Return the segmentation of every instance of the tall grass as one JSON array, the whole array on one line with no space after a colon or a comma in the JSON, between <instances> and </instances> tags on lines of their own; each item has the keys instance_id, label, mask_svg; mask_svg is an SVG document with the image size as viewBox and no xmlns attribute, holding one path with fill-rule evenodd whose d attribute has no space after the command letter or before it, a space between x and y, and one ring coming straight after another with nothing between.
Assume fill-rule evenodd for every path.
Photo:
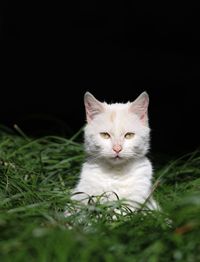
<instances>
[{"instance_id":1,"label":"tall grass","mask_svg":"<svg viewBox=\"0 0 200 262\"><path fill-rule=\"evenodd\" d=\"M107 205L102 205L95 201L86 207L79 206L70 200L70 190L77 181L81 165L84 158L83 145L75 141L76 135L71 139L53 136L48 136L36 139L32 139L23 134L21 130L17 128L19 134L1 129L0 134L0 261L108 261L151 261L200 261L200 155L198 151L167 163L155 171L154 181L155 187L154 195L162 208L162 212L143 212L131 213L119 200ZM66 208L71 211L71 216L65 218L63 213ZM116 208L127 214L122 216L119 212L115 213Z\"/></svg>"}]
</instances>

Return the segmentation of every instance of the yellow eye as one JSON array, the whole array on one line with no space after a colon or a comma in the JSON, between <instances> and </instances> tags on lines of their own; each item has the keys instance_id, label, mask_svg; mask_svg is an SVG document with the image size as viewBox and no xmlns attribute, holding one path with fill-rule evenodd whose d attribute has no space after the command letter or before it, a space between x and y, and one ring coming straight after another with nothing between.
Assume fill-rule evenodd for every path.
<instances>
[{"instance_id":1,"label":"yellow eye","mask_svg":"<svg viewBox=\"0 0 200 262\"><path fill-rule=\"evenodd\" d=\"M106 132L101 132L100 134L102 138L107 139L109 139L110 138L110 134Z\"/></svg>"},{"instance_id":2,"label":"yellow eye","mask_svg":"<svg viewBox=\"0 0 200 262\"><path fill-rule=\"evenodd\" d=\"M127 139L129 139L133 138L135 134L130 132L126 133L124 137Z\"/></svg>"}]
</instances>

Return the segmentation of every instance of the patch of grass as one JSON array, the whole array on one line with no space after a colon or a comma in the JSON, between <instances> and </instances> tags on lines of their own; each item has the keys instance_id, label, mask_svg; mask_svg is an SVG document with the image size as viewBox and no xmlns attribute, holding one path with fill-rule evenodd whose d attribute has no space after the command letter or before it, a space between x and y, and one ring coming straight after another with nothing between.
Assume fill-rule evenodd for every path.
<instances>
[{"instance_id":1,"label":"patch of grass","mask_svg":"<svg viewBox=\"0 0 200 262\"><path fill-rule=\"evenodd\" d=\"M162 207L162 212L140 212L134 213L128 212L125 206L119 200L109 205L100 205L97 201L86 207L77 207L70 199L70 190L77 181L82 161L84 160L83 145L75 141L76 135L71 140L60 137L51 136L34 139L28 138L18 128L19 136L3 128L0 133L0 261L106 261L110 262L123 261L148 261L152 262L159 261L200 261L200 167L200 155L198 151L170 162L155 171L154 181L157 186L154 192L155 197ZM72 215L66 218L62 215L66 207L71 210ZM115 212L116 208L126 212L126 216Z\"/></svg>"}]
</instances>

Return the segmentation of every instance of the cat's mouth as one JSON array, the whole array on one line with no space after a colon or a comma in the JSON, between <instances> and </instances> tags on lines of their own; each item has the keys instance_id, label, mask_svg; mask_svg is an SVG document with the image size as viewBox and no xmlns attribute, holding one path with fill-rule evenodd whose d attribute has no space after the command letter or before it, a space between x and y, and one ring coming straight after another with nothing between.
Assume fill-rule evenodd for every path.
<instances>
[{"instance_id":1,"label":"cat's mouth","mask_svg":"<svg viewBox=\"0 0 200 262\"><path fill-rule=\"evenodd\" d=\"M119 155L115 155L117 156L113 156L115 157L113 158L117 160L122 159Z\"/></svg>"},{"instance_id":2,"label":"cat's mouth","mask_svg":"<svg viewBox=\"0 0 200 262\"><path fill-rule=\"evenodd\" d=\"M116 154L114 156L114 154L111 156L109 156L109 160L113 162L120 162L125 159L123 158L125 157L120 156L122 155Z\"/></svg>"}]
</instances>

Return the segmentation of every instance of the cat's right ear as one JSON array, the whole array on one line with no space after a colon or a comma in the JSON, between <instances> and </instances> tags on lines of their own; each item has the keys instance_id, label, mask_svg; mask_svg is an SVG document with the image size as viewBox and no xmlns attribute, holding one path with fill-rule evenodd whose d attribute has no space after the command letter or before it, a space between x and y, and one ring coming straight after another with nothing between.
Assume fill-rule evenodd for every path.
<instances>
[{"instance_id":1,"label":"cat's right ear","mask_svg":"<svg viewBox=\"0 0 200 262\"><path fill-rule=\"evenodd\" d=\"M89 123L93 120L95 116L103 112L104 110L103 104L94 97L91 93L87 92L86 92L84 96L84 101L86 113L87 122Z\"/></svg>"},{"instance_id":2,"label":"cat's right ear","mask_svg":"<svg viewBox=\"0 0 200 262\"><path fill-rule=\"evenodd\" d=\"M146 125L148 125L148 112L149 98L148 94L145 92L143 92L135 101L131 103L130 110L132 112L138 115L141 121Z\"/></svg>"}]
</instances>

